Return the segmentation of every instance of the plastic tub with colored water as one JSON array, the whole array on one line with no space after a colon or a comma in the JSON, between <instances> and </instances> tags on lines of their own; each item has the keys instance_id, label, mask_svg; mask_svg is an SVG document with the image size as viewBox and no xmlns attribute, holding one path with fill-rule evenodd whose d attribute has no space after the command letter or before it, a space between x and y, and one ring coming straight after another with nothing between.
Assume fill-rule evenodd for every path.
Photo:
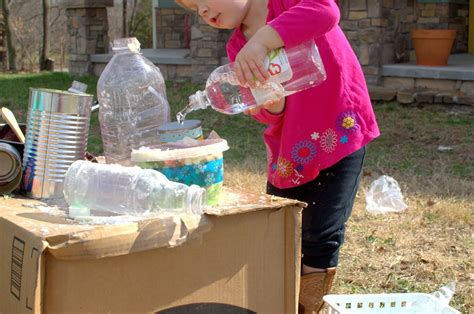
<instances>
[{"instance_id":1,"label":"plastic tub with colored water","mask_svg":"<svg viewBox=\"0 0 474 314\"><path fill-rule=\"evenodd\" d=\"M132 161L142 168L152 169L162 172L170 181L180 182L189 185L195 184L206 189L207 193L207 205L217 205L220 199L223 181L224 167L223 152L229 148L226 140L222 139L209 139L198 141L194 140L186 141L186 139L182 141L161 145L157 148L142 148L138 150L133 150L132 155Z\"/></svg>"}]
</instances>

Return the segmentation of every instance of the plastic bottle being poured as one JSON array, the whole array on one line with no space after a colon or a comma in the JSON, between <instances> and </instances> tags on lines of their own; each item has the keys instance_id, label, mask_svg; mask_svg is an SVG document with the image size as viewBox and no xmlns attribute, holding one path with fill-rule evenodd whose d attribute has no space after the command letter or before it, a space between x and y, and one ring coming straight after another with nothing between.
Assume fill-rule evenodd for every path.
<instances>
[{"instance_id":1,"label":"plastic bottle being poured","mask_svg":"<svg viewBox=\"0 0 474 314\"><path fill-rule=\"evenodd\" d=\"M189 97L189 103L184 109L177 113L177 121L183 122L187 114L195 110L211 107L217 111L227 114L237 114L264 104L268 101L277 100L281 98L318 85L326 79L326 73L317 48L313 40L311 40L296 46L286 49L281 48L270 52L265 61L265 66L270 77L265 84L261 84L254 88L241 86L233 69L233 64L223 65L212 72L207 81L205 90L197 92Z\"/></svg>"}]
</instances>

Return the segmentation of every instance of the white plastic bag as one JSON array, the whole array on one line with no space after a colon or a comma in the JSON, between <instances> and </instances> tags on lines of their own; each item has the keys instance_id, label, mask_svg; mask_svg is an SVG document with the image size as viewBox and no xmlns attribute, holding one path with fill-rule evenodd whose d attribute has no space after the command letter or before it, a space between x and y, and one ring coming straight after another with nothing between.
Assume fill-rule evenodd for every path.
<instances>
[{"instance_id":1,"label":"white plastic bag","mask_svg":"<svg viewBox=\"0 0 474 314\"><path fill-rule=\"evenodd\" d=\"M439 301L445 305L448 305L454 294L456 285L454 281L453 281L442 287L437 291L436 291L430 294L439 300Z\"/></svg>"},{"instance_id":2,"label":"white plastic bag","mask_svg":"<svg viewBox=\"0 0 474 314\"><path fill-rule=\"evenodd\" d=\"M417 308L418 312L423 313L434 313L432 314L441 313L454 313L454 310L455 309L449 308L453 310L453 311L447 311L446 307L448 307L450 302L455 292L455 282L450 282L450 283L442 287L437 291L430 294L439 301L443 305L441 306L435 303L424 303L417 301L413 302L413 307ZM460 313L457 310L456 313Z\"/></svg>"},{"instance_id":3,"label":"white plastic bag","mask_svg":"<svg viewBox=\"0 0 474 314\"><path fill-rule=\"evenodd\" d=\"M382 175L382 176L372 182L368 191L365 192L366 196L366 208L368 212L375 213L400 212L405 210L407 207L403 199L403 196L397 181L391 177L386 175Z\"/></svg>"}]
</instances>

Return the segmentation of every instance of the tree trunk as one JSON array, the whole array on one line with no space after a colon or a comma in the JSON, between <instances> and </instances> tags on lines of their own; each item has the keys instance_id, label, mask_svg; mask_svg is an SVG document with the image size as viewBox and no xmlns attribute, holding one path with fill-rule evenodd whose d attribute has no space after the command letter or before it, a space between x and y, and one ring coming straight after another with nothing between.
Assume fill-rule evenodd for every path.
<instances>
[{"instance_id":1,"label":"tree trunk","mask_svg":"<svg viewBox=\"0 0 474 314\"><path fill-rule=\"evenodd\" d=\"M128 37L127 17L128 15L127 10L127 6L128 0L121 0L123 1L122 12L123 13L122 20L122 33L124 38Z\"/></svg>"},{"instance_id":2,"label":"tree trunk","mask_svg":"<svg viewBox=\"0 0 474 314\"><path fill-rule=\"evenodd\" d=\"M40 57L40 71L48 70L51 71L53 66L52 60L49 57L49 20L50 4L49 0L42 0L43 26L42 50Z\"/></svg>"},{"instance_id":3,"label":"tree trunk","mask_svg":"<svg viewBox=\"0 0 474 314\"><path fill-rule=\"evenodd\" d=\"M17 71L16 60L16 51L13 44L13 32L10 20L10 13L9 8L10 0L0 0L3 13L4 21L4 26L6 39L7 49L7 54L8 58L7 63L8 63L6 68L11 71Z\"/></svg>"},{"instance_id":4,"label":"tree trunk","mask_svg":"<svg viewBox=\"0 0 474 314\"><path fill-rule=\"evenodd\" d=\"M128 35L132 34L133 36L134 25L137 8L138 0L134 0L133 2L133 6L132 7L130 20L128 30Z\"/></svg>"}]
</instances>

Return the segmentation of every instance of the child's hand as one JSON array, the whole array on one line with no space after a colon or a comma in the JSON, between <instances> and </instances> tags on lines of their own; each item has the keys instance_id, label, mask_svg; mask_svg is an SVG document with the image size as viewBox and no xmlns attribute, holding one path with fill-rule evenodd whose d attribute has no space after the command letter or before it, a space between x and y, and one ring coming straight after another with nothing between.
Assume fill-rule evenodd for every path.
<instances>
[{"instance_id":1,"label":"child's hand","mask_svg":"<svg viewBox=\"0 0 474 314\"><path fill-rule=\"evenodd\" d=\"M269 51L265 46L257 42L250 40L240 51L237 55L234 64L234 70L241 85L245 86L256 87L256 80L263 84L269 77L264 65L264 60L266 56Z\"/></svg>"},{"instance_id":2,"label":"child's hand","mask_svg":"<svg viewBox=\"0 0 474 314\"><path fill-rule=\"evenodd\" d=\"M283 98L276 100L272 100L268 101L261 106L260 106L244 111L244 114L250 115L254 115L260 112L261 109L263 108L273 114L280 114L285 108L285 99L283 96Z\"/></svg>"},{"instance_id":3,"label":"child's hand","mask_svg":"<svg viewBox=\"0 0 474 314\"><path fill-rule=\"evenodd\" d=\"M277 31L275 31L270 25L265 25L258 30L247 42L237 55L234 64L234 70L241 85L246 86L255 87L257 82L264 83L270 77L264 65L264 61L268 53L273 50L284 46L283 41Z\"/></svg>"}]
</instances>

